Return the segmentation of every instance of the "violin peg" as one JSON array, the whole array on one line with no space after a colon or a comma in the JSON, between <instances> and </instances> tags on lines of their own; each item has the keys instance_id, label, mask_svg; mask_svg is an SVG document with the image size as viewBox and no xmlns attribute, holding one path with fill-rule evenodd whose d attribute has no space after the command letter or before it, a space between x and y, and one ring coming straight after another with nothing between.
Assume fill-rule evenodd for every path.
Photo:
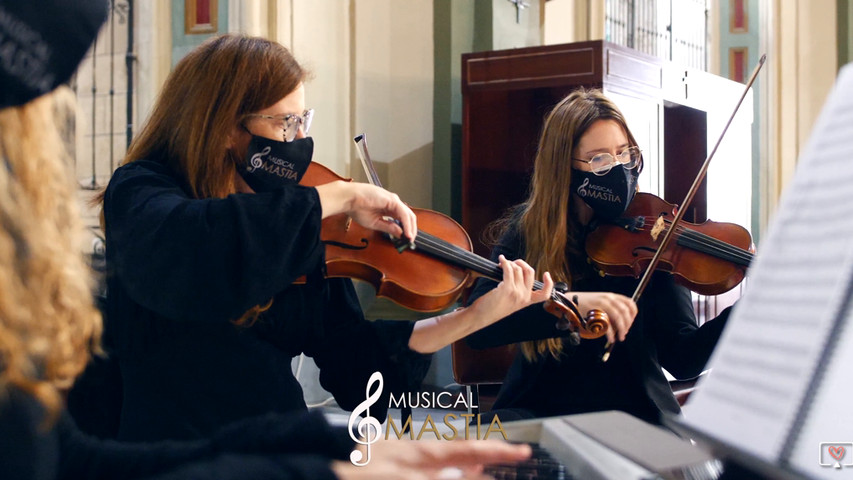
<instances>
[{"instance_id":1,"label":"violin peg","mask_svg":"<svg viewBox=\"0 0 853 480\"><path fill-rule=\"evenodd\" d=\"M568 337L569 341L572 346L577 346L581 343L581 339L580 335L576 332L572 332Z\"/></svg>"}]
</instances>

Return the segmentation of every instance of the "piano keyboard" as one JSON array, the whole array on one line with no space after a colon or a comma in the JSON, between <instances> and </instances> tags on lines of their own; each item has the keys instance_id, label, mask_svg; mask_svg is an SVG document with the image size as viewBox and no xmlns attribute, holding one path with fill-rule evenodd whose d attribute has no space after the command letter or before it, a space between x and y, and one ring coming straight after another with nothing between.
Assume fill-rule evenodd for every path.
<instances>
[{"instance_id":1,"label":"piano keyboard","mask_svg":"<svg viewBox=\"0 0 853 480\"><path fill-rule=\"evenodd\" d=\"M536 443L530 443L533 451L531 458L521 463L510 465L499 465L489 466L484 469L484 473L492 477L496 480L570 480L575 478L568 474L565 466L551 455L547 450Z\"/></svg>"},{"instance_id":2,"label":"piano keyboard","mask_svg":"<svg viewBox=\"0 0 853 480\"><path fill-rule=\"evenodd\" d=\"M621 412L600 412L542 419L508 422L503 425L509 441L529 443L533 448L533 457L520 465L487 467L485 473L499 480L557 479L610 480L651 480L668 479L691 480L717 480L723 471L721 462L682 438L660 428L648 424Z\"/></svg>"}]
</instances>

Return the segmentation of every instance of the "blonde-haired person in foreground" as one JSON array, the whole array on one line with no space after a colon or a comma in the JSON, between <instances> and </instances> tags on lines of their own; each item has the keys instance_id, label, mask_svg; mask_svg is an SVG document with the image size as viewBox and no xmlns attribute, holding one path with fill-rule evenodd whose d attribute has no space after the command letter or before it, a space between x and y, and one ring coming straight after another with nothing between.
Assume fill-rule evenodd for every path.
<instances>
[{"instance_id":1,"label":"blonde-haired person in foreground","mask_svg":"<svg viewBox=\"0 0 853 480\"><path fill-rule=\"evenodd\" d=\"M0 0L0 38L4 42L0 58L0 479L173 478L268 478L272 479L331 478L431 478L447 465L469 467L463 472L476 476L481 463L514 461L529 457L529 449L504 443L477 441L445 443L383 442L368 467L362 470L344 461L353 447L344 433L332 429L319 414L266 415L225 427L209 440L131 444L100 440L81 434L63 409L62 393L83 370L100 340L101 318L92 301L90 273L81 252L82 223L77 207L69 161L56 122L69 107L70 91L57 85L67 80L93 40L107 12L106 1L47 0L28 2Z\"/></svg>"}]
</instances>

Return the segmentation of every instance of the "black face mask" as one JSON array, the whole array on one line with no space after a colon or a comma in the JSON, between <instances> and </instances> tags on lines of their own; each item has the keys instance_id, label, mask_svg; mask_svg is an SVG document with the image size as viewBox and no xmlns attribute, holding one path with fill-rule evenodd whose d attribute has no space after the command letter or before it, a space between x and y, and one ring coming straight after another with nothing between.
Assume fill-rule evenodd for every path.
<instances>
[{"instance_id":1,"label":"black face mask","mask_svg":"<svg viewBox=\"0 0 853 480\"><path fill-rule=\"evenodd\" d=\"M637 169L627 169L617 164L605 175L597 176L591 172L572 170L572 191L582 198L594 211L597 218L605 221L614 219L624 213L634 196L636 189L638 173Z\"/></svg>"},{"instance_id":2,"label":"black face mask","mask_svg":"<svg viewBox=\"0 0 853 480\"><path fill-rule=\"evenodd\" d=\"M246 164L237 166L237 170L246 183L256 192L270 191L288 184L298 183L310 165L313 153L313 141L311 137L302 138L289 142L284 142L253 135L246 156Z\"/></svg>"}]
</instances>

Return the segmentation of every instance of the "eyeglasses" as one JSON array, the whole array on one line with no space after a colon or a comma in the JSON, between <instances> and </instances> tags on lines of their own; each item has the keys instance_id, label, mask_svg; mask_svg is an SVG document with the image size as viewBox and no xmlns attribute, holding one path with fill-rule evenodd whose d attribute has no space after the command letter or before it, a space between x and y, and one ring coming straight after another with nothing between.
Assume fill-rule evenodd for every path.
<instances>
[{"instance_id":1,"label":"eyeglasses","mask_svg":"<svg viewBox=\"0 0 853 480\"><path fill-rule=\"evenodd\" d=\"M630 147L618 154L615 158L610 153L603 153L597 154L588 160L573 158L575 160L589 164L592 173L598 176L602 176L609 172L613 166L620 164L627 169L632 169L637 168L641 161L641 150L637 147Z\"/></svg>"},{"instance_id":2,"label":"eyeglasses","mask_svg":"<svg viewBox=\"0 0 853 480\"><path fill-rule=\"evenodd\" d=\"M314 111L312 108L304 111L302 115L291 114L283 115L248 114L246 118L261 118L281 122L281 126L283 130L284 142L292 142L296 137L301 126L303 133L307 135L312 122Z\"/></svg>"}]
</instances>

